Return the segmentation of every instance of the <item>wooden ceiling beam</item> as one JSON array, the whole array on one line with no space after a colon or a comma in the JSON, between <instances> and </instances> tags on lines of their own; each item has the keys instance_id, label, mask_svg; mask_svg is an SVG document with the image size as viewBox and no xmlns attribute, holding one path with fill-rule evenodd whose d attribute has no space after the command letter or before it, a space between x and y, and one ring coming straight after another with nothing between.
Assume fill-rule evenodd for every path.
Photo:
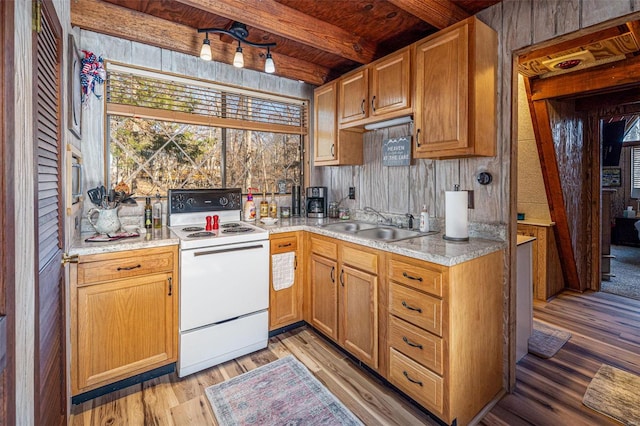
<instances>
[{"instance_id":1,"label":"wooden ceiling beam","mask_svg":"<svg viewBox=\"0 0 640 426\"><path fill-rule=\"evenodd\" d=\"M282 37L293 40L311 47L349 59L361 64L366 64L371 62L375 59L376 45L350 32L329 23L314 18L299 11L281 4L273 0L175 0L180 3L199 9L205 12L225 17Z\"/></svg>"},{"instance_id":2,"label":"wooden ceiling beam","mask_svg":"<svg viewBox=\"0 0 640 426\"><path fill-rule=\"evenodd\" d=\"M469 17L470 15L451 1L447 0L388 0L388 2L426 22L438 29L443 29L455 23L463 20Z\"/></svg>"},{"instance_id":3,"label":"wooden ceiling beam","mask_svg":"<svg viewBox=\"0 0 640 426\"><path fill-rule=\"evenodd\" d=\"M73 0L71 4L71 24L80 28L191 55L198 56L202 45L203 35L198 33L196 29L132 10L97 0ZM273 59L276 65L276 75L317 85L322 85L328 80L329 69L318 65L272 52ZM212 43L212 52L213 60L224 63L231 63L235 52L235 46L227 43ZM244 52L245 68L260 71L264 71L264 52L246 48Z\"/></svg>"},{"instance_id":4,"label":"wooden ceiling beam","mask_svg":"<svg viewBox=\"0 0 640 426\"><path fill-rule=\"evenodd\" d=\"M640 84L640 56L629 59L556 76L542 79L531 80L531 98L535 101L553 98L558 98L589 94L619 88Z\"/></svg>"}]
</instances>

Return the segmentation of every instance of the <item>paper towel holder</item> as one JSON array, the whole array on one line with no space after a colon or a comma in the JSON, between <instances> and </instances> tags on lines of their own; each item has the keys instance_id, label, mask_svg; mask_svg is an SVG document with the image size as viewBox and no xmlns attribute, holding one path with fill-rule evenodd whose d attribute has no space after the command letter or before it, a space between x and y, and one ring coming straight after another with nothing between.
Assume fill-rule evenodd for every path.
<instances>
[{"instance_id":1,"label":"paper towel holder","mask_svg":"<svg viewBox=\"0 0 640 426\"><path fill-rule=\"evenodd\" d=\"M447 236L446 233L443 235L443 239L448 241L457 242L465 242L469 241L469 239L468 235L465 237L457 237ZM454 187L454 191L456 192L460 190L460 185L455 183Z\"/></svg>"}]
</instances>

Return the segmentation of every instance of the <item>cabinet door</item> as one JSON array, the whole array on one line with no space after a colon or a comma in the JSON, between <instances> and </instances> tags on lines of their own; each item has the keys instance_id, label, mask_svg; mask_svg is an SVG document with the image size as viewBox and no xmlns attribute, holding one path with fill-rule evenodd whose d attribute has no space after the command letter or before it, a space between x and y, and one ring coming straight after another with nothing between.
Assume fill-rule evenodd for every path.
<instances>
[{"instance_id":1,"label":"cabinet door","mask_svg":"<svg viewBox=\"0 0 640 426\"><path fill-rule=\"evenodd\" d=\"M299 263L299 252L297 242L296 235L288 237L271 239L271 256L290 253L293 253L293 269L294 283L289 287L275 291L273 284L273 276L271 281L270 292L269 315L269 329L272 330L289 325L302 320L302 283L301 266Z\"/></svg>"},{"instance_id":2,"label":"cabinet door","mask_svg":"<svg viewBox=\"0 0 640 426\"><path fill-rule=\"evenodd\" d=\"M360 271L345 265L341 268L339 279L340 283L340 299L341 315L340 344L358 358L373 368L378 368L378 318L377 311L378 280L377 276Z\"/></svg>"},{"instance_id":3,"label":"cabinet door","mask_svg":"<svg viewBox=\"0 0 640 426\"><path fill-rule=\"evenodd\" d=\"M326 335L336 340L338 339L338 318L336 274L338 273L336 261L312 254L310 265L311 269L310 273L311 283L311 324Z\"/></svg>"},{"instance_id":4,"label":"cabinet door","mask_svg":"<svg viewBox=\"0 0 640 426\"><path fill-rule=\"evenodd\" d=\"M174 345L177 329L173 327L175 323L174 298L178 296L174 291L171 272L131 278L77 288L77 345L74 349L77 362L74 368L76 373L72 382L74 395L85 388L94 388L168 363L176 360L176 349Z\"/></svg>"},{"instance_id":5,"label":"cabinet door","mask_svg":"<svg viewBox=\"0 0 640 426\"><path fill-rule=\"evenodd\" d=\"M367 117L369 113L368 96L368 69L364 68L355 72L342 77L339 81L339 101L340 123L343 124L355 121Z\"/></svg>"},{"instance_id":6,"label":"cabinet door","mask_svg":"<svg viewBox=\"0 0 640 426\"><path fill-rule=\"evenodd\" d=\"M437 157L441 151L462 150L468 147L468 83L468 26L464 25L450 30L439 36L428 40L416 46L416 87L415 110L415 157Z\"/></svg>"},{"instance_id":7,"label":"cabinet door","mask_svg":"<svg viewBox=\"0 0 640 426\"><path fill-rule=\"evenodd\" d=\"M317 88L314 93L314 151L314 158L316 162L331 162L335 160L337 154L335 145L337 141L336 102L336 81Z\"/></svg>"},{"instance_id":8,"label":"cabinet door","mask_svg":"<svg viewBox=\"0 0 640 426\"><path fill-rule=\"evenodd\" d=\"M378 116L406 109L407 113L411 112L410 91L410 49L406 48L394 54L390 55L385 59L375 63L371 67L371 87L370 94L371 116Z\"/></svg>"}]
</instances>

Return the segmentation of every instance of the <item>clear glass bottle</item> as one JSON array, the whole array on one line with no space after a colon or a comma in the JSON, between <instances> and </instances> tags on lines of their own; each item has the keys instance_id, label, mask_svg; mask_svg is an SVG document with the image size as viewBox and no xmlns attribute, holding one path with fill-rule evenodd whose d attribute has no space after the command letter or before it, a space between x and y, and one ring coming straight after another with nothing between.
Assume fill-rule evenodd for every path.
<instances>
[{"instance_id":1,"label":"clear glass bottle","mask_svg":"<svg viewBox=\"0 0 640 426\"><path fill-rule=\"evenodd\" d=\"M153 227L157 229L162 227L162 205L159 192L157 192L156 195L156 200L154 204L153 205Z\"/></svg>"}]
</instances>

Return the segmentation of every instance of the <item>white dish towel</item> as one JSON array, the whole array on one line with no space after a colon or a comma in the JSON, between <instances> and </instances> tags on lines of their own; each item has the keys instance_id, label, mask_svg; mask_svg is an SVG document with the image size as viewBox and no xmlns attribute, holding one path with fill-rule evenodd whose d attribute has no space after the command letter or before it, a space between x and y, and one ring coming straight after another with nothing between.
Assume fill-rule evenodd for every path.
<instances>
[{"instance_id":1,"label":"white dish towel","mask_svg":"<svg viewBox=\"0 0 640 426\"><path fill-rule=\"evenodd\" d=\"M276 291L288 288L292 286L294 282L294 274L295 252L289 252L285 253L272 255L272 283L273 287Z\"/></svg>"}]
</instances>

